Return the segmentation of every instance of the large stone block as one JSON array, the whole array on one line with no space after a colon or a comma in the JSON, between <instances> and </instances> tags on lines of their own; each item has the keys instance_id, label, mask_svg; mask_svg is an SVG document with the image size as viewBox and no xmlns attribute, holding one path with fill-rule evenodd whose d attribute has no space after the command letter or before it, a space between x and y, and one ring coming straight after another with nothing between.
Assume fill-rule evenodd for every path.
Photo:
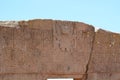
<instances>
[{"instance_id":1,"label":"large stone block","mask_svg":"<svg viewBox=\"0 0 120 80\"><path fill-rule=\"evenodd\" d=\"M0 80L45 80L48 78L74 78L74 80L119 80L120 78L120 48L120 34L110 32L100 29L96 32L95 31L93 26L79 22L64 21L54 20L47 20L35 19L37 20L24 21L14 22L16 21L11 21L3 22L5 21L0 21Z\"/></svg>"},{"instance_id":2,"label":"large stone block","mask_svg":"<svg viewBox=\"0 0 120 80\"><path fill-rule=\"evenodd\" d=\"M112 78L116 75L117 76L120 72L120 34L118 34L102 30L98 30L98 32L96 32L94 41L92 53L91 58L90 65L89 63L88 75L92 76L93 77L95 78L91 79L88 77L88 80L119 80L120 77ZM112 77L111 77L107 74L111 74Z\"/></svg>"},{"instance_id":3,"label":"large stone block","mask_svg":"<svg viewBox=\"0 0 120 80\"><path fill-rule=\"evenodd\" d=\"M7 80L5 79L12 80L36 80L34 74L44 75L47 76L44 78L51 77L72 77L77 79L78 78L80 79L84 77L86 73L86 67L88 64L89 59L91 52L92 48L91 50L94 34L94 29L92 26L82 23L78 22L62 21L42 20L32 20L28 21L23 21L19 22L19 26L15 27L1 27L0 36L0 63L1 63L0 68L0 74L5 74L4 78L1 80ZM33 75L26 78L27 77L25 76L32 72ZM18 79L16 78L21 77L21 75L24 75L23 78ZM40 76L43 78L45 77Z\"/></svg>"}]
</instances>

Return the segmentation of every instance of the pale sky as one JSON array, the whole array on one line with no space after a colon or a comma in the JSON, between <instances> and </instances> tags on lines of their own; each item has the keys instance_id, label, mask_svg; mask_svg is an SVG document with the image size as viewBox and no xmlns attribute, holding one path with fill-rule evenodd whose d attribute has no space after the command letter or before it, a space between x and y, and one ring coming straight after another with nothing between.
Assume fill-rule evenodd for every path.
<instances>
[{"instance_id":1,"label":"pale sky","mask_svg":"<svg viewBox=\"0 0 120 80\"><path fill-rule=\"evenodd\" d=\"M89 24L93 25L93 26L101 28L115 32L119 32L120 34L120 0L0 0L0 19L1 21L10 20L19 20L44 19L64 20L75 21L83 22Z\"/></svg>"}]
</instances>

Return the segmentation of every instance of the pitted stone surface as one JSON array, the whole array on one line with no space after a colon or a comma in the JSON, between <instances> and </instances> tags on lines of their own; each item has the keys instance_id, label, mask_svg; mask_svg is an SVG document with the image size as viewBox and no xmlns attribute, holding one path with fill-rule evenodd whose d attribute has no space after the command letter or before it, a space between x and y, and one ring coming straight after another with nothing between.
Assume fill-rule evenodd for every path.
<instances>
[{"instance_id":1,"label":"pitted stone surface","mask_svg":"<svg viewBox=\"0 0 120 80\"><path fill-rule=\"evenodd\" d=\"M88 80L118 80L120 79L119 75L120 77L120 62L119 64L120 60L119 61L120 57L120 34L118 34L110 32L100 29L99 31L98 29L98 33L97 31L95 35L95 40L93 45L93 49L90 63L89 65L88 74L89 75Z\"/></svg>"},{"instance_id":2,"label":"pitted stone surface","mask_svg":"<svg viewBox=\"0 0 120 80\"><path fill-rule=\"evenodd\" d=\"M25 79L23 76L23 80L32 78L32 80L36 80L34 75L29 77L29 73L41 74L46 76L45 79L47 76L51 76L55 77L59 76L64 77L83 78L85 76L86 72L86 66L88 62L91 50L92 42L94 34L94 28L91 26L83 23L66 21L62 21L44 20L32 20L28 21L20 21L19 23L19 27L21 28L12 27L14 28L7 27L7 28L1 25L0 32L0 59L0 63L3 65L0 65L0 72L1 76L4 76L3 80L9 76L6 74L10 74L11 77L7 79L12 80L17 79L16 76L20 77L22 75L20 74L25 74Z\"/></svg>"},{"instance_id":3,"label":"pitted stone surface","mask_svg":"<svg viewBox=\"0 0 120 80\"><path fill-rule=\"evenodd\" d=\"M71 77L75 79L76 80L119 80L120 78L120 68L119 60L120 58L120 34L118 34L99 29L96 32L93 26L84 23L78 22L65 21L53 20L47 20L35 19L37 20L21 21L16 22L14 21L0 21L0 80L45 80L48 78L71 78Z\"/></svg>"}]
</instances>

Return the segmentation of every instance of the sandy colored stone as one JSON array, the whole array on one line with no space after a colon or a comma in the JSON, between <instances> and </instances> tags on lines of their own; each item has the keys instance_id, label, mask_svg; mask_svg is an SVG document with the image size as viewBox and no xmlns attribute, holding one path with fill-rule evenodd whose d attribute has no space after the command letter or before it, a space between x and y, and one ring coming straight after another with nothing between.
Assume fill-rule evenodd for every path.
<instances>
[{"instance_id":1,"label":"sandy colored stone","mask_svg":"<svg viewBox=\"0 0 120 80\"><path fill-rule=\"evenodd\" d=\"M0 21L0 26L7 27L12 27L10 28L14 27L18 28L19 26L19 22L17 21Z\"/></svg>"}]
</instances>

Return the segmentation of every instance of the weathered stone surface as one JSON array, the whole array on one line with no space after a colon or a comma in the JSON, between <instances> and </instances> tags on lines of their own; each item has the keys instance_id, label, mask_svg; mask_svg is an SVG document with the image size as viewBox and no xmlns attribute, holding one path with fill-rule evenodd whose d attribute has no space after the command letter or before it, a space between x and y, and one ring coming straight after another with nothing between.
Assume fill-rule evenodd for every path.
<instances>
[{"instance_id":1,"label":"weathered stone surface","mask_svg":"<svg viewBox=\"0 0 120 80\"><path fill-rule=\"evenodd\" d=\"M17 21L0 21L0 26L9 27L14 27L18 28L19 26L19 22Z\"/></svg>"},{"instance_id":2,"label":"weathered stone surface","mask_svg":"<svg viewBox=\"0 0 120 80\"><path fill-rule=\"evenodd\" d=\"M79 22L64 21L52 20L45 20L37 19L36 20L24 21L15 22L17 21L11 21L3 22L5 21L0 21L0 80L47 80L47 78L73 78L76 80L120 80L120 63L120 48L120 34L110 32L100 29L97 31L95 31L94 27L90 25Z\"/></svg>"},{"instance_id":3,"label":"weathered stone surface","mask_svg":"<svg viewBox=\"0 0 120 80\"><path fill-rule=\"evenodd\" d=\"M98 30L98 32L96 32L94 41L92 54L90 64L89 63L88 76L89 74L88 80L118 80L120 79L119 74L120 76L119 72L120 74L120 59L119 61L120 57L120 34L116 34L116 33L109 32L102 30Z\"/></svg>"},{"instance_id":4,"label":"weathered stone surface","mask_svg":"<svg viewBox=\"0 0 120 80\"><path fill-rule=\"evenodd\" d=\"M5 74L0 76L0 80L45 80L44 77L37 74Z\"/></svg>"},{"instance_id":5,"label":"weathered stone surface","mask_svg":"<svg viewBox=\"0 0 120 80\"><path fill-rule=\"evenodd\" d=\"M90 73L88 76L88 80L120 80L120 73L115 73L117 72L113 73Z\"/></svg>"},{"instance_id":6,"label":"weathered stone surface","mask_svg":"<svg viewBox=\"0 0 120 80\"><path fill-rule=\"evenodd\" d=\"M1 80L7 80L5 79L11 80L39 80L39 79L43 80L50 77L72 77L77 79L81 79L85 76L86 72L86 67L88 63L91 50L94 33L94 28L91 26L83 23L77 22L63 21L43 20L31 20L29 21L23 21L19 22L19 28L13 27L12 28L6 27L4 27L3 23L0 29L0 64L1 62L0 68L0 72ZM36 73L38 75L42 78L37 79L36 79ZM45 75L44 76L40 76L41 75Z\"/></svg>"}]
</instances>

